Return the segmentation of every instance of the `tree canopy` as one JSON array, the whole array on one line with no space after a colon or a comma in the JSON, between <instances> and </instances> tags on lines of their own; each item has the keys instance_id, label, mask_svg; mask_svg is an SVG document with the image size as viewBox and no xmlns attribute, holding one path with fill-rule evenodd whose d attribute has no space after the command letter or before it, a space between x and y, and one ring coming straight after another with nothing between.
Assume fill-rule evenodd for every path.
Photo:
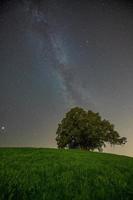
<instances>
[{"instance_id":1,"label":"tree canopy","mask_svg":"<svg viewBox=\"0 0 133 200\"><path fill-rule=\"evenodd\" d=\"M59 148L66 148L64 147L73 148L79 148L87 150L92 150L97 149L101 152L106 145L106 143L113 145L121 145L126 143L127 141L126 137L120 137L119 133L114 129L114 125L109 122L108 120L102 119L102 118L99 113L96 113L90 110L89 111L85 111L85 110L79 107L74 107L76 108L72 108L69 112L68 111L62 121L58 124L58 128L56 133L57 135L56 139L58 147Z\"/></svg>"}]
</instances>

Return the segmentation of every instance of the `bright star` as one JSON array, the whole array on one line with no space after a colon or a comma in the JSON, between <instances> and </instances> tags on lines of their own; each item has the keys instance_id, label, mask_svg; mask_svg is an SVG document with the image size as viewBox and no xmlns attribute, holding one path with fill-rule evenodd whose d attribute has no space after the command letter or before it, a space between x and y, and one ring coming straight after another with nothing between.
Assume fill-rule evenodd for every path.
<instances>
[{"instance_id":1,"label":"bright star","mask_svg":"<svg viewBox=\"0 0 133 200\"><path fill-rule=\"evenodd\" d=\"M5 126L1 126L1 130L4 131L5 130Z\"/></svg>"}]
</instances>

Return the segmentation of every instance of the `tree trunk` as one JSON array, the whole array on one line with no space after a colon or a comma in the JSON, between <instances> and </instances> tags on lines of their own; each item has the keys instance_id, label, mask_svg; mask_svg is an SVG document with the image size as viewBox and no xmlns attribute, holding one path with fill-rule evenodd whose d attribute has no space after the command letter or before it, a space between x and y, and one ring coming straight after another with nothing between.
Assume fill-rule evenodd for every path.
<instances>
[{"instance_id":1,"label":"tree trunk","mask_svg":"<svg viewBox=\"0 0 133 200\"><path fill-rule=\"evenodd\" d=\"M87 151L89 149L86 147L80 147L81 150Z\"/></svg>"}]
</instances>

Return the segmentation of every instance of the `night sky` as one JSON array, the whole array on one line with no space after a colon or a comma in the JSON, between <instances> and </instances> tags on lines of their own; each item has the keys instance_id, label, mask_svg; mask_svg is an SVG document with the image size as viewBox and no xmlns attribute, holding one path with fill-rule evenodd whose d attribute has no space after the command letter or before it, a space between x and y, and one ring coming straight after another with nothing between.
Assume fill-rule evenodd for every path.
<instances>
[{"instance_id":1,"label":"night sky","mask_svg":"<svg viewBox=\"0 0 133 200\"><path fill-rule=\"evenodd\" d=\"M105 118L114 123L121 136L126 136L129 142L123 147L108 148L104 151L133 156L133 4L131 1L105 0L69 0L40 0L36 1L30 0L16 0L5 1L0 1L0 146L23 146L46 147L56 147L56 130L59 122L67 111L74 106L78 106L98 112Z\"/></svg>"}]
</instances>

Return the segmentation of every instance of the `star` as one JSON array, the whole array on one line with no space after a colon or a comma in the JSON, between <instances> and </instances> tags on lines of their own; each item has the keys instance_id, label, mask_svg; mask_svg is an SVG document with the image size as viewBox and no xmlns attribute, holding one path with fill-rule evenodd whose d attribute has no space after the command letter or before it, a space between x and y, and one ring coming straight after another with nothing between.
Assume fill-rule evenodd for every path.
<instances>
[{"instance_id":1,"label":"star","mask_svg":"<svg viewBox=\"0 0 133 200\"><path fill-rule=\"evenodd\" d=\"M4 131L5 130L5 126L1 126L1 131Z\"/></svg>"},{"instance_id":2,"label":"star","mask_svg":"<svg viewBox=\"0 0 133 200\"><path fill-rule=\"evenodd\" d=\"M87 45L89 42L88 40L85 41Z\"/></svg>"}]
</instances>

